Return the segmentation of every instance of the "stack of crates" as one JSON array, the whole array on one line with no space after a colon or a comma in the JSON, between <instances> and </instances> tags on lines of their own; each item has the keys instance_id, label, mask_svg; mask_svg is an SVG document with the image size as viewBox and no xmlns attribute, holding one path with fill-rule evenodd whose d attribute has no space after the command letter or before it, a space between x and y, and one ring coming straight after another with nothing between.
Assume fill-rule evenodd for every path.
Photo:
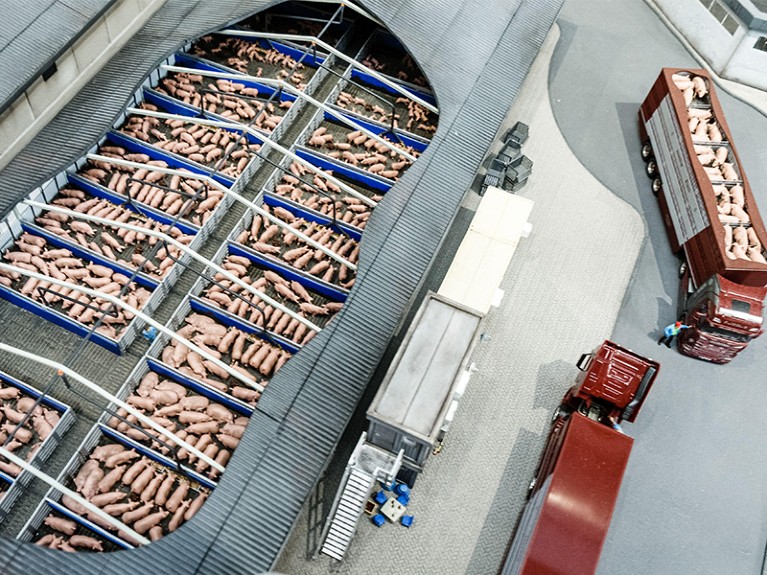
<instances>
[{"instance_id":1,"label":"stack of crates","mask_svg":"<svg viewBox=\"0 0 767 575\"><path fill-rule=\"evenodd\" d=\"M480 190L480 195L484 194L488 186L498 187L511 192L515 192L521 189L526 183L532 171L533 162L521 153L521 147L528 137L529 127L521 122L517 122L506 134L503 139L503 146L498 154L492 161L487 171Z\"/></svg>"}]
</instances>

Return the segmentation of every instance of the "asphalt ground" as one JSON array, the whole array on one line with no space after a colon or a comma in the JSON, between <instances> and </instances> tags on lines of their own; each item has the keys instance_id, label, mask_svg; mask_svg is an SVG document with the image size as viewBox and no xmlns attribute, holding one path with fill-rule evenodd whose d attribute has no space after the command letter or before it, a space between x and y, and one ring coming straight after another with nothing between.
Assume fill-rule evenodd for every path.
<instances>
[{"instance_id":1,"label":"asphalt ground","mask_svg":"<svg viewBox=\"0 0 767 575\"><path fill-rule=\"evenodd\" d=\"M675 319L678 284L676 258L671 254L656 202L642 168L636 111L663 66L701 67L645 3L625 0L568 0L558 21L562 36L553 56L550 77L550 97L558 125L575 155L598 180L639 211L649 232L613 333L613 340L661 361L662 371L636 423L624 429L636 439L598 571L599 575L761 573L767 535L765 486L767 424L760 415L767 368L767 337L760 338L730 364L719 366L692 359L655 344L661 328ZM735 143L759 205L767 208L767 119L750 106L717 89Z\"/></svg>"}]
</instances>

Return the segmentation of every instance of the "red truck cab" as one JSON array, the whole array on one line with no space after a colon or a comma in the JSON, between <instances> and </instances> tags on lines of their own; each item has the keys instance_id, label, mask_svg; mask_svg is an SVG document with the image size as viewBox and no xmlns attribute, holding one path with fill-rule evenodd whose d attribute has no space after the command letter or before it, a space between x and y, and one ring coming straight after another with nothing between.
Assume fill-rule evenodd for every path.
<instances>
[{"instance_id":1,"label":"red truck cab","mask_svg":"<svg viewBox=\"0 0 767 575\"><path fill-rule=\"evenodd\" d=\"M658 373L659 364L607 340L592 353L583 355L577 364L582 373L575 384L567 393L555 414L538 470L530 486L529 497L500 575L586 575L595 573L634 440L612 426L622 420L634 421Z\"/></svg>"},{"instance_id":2,"label":"red truck cab","mask_svg":"<svg viewBox=\"0 0 767 575\"><path fill-rule=\"evenodd\" d=\"M608 340L591 353L582 355L577 364L581 372L575 385L568 391L555 415L559 416L566 411L577 411L588 418L598 420L610 420L616 423L625 420L630 422L634 421L654 381L659 369L659 364Z\"/></svg>"},{"instance_id":3,"label":"red truck cab","mask_svg":"<svg viewBox=\"0 0 767 575\"><path fill-rule=\"evenodd\" d=\"M679 307L679 319L691 328L681 331L678 340L678 349L683 354L720 364L727 363L746 347L751 340L761 335L763 330L763 302L765 295L765 288L744 286L730 281L718 274L708 279L697 290L692 291L692 281L685 268L680 282Z\"/></svg>"}]
</instances>

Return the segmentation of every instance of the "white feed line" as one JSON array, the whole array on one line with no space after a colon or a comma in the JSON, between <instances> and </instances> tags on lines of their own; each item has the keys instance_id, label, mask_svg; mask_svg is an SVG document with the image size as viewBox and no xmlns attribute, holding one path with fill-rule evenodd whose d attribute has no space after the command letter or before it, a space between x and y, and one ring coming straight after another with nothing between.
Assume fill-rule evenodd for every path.
<instances>
[{"instance_id":1,"label":"white feed line","mask_svg":"<svg viewBox=\"0 0 767 575\"><path fill-rule=\"evenodd\" d=\"M105 300L131 313L164 334L182 344L225 371L241 382L263 393L263 386L249 379L243 374L218 359L192 342L167 328L139 310L129 305L121 299L83 286L64 281L42 274L0 262L0 269L12 272L75 291L80 292L91 297Z\"/></svg>"},{"instance_id":2,"label":"white feed line","mask_svg":"<svg viewBox=\"0 0 767 575\"><path fill-rule=\"evenodd\" d=\"M439 109L430 104L414 94L399 84L392 81L376 71L360 63L353 58L336 49L332 46L318 38L312 36L261 32L255 32L231 29L225 29L212 33L215 34L247 37L277 40L286 40L310 42L319 46L325 50L375 78L405 97L415 102L421 106L435 113L439 113Z\"/></svg>"},{"instance_id":3,"label":"white feed line","mask_svg":"<svg viewBox=\"0 0 767 575\"><path fill-rule=\"evenodd\" d=\"M294 235L348 268L356 271L356 266L341 256L299 231L294 229L286 222L268 213L264 209L211 178L194 173L195 178L209 183L215 183L216 189L272 222L282 227ZM142 169L153 170L172 175L179 175L183 177L187 177L188 172L163 168L156 168L151 165L121 160L113 164ZM90 154L88 158L107 163L110 159L109 157Z\"/></svg>"},{"instance_id":4,"label":"white feed line","mask_svg":"<svg viewBox=\"0 0 767 575\"><path fill-rule=\"evenodd\" d=\"M167 437L180 447L185 449L221 472L225 470L223 466L168 430L163 427L138 410L114 396L93 382L89 380L62 364L35 354L8 345L0 342L0 349L20 357L34 361L57 370L59 375L63 374L77 381L95 393L124 409L130 414L162 435Z\"/></svg>"},{"instance_id":5,"label":"white feed line","mask_svg":"<svg viewBox=\"0 0 767 575\"><path fill-rule=\"evenodd\" d=\"M360 192L305 160L294 153L266 137L250 126L233 122L226 122L167 113L135 108L128 108L125 113L130 114L173 120L181 120L187 123L192 123L241 132L246 131L257 138L262 143L297 162L308 169L316 175L333 183L347 193L359 199L370 206L375 207L377 203Z\"/></svg>"},{"instance_id":6,"label":"white feed line","mask_svg":"<svg viewBox=\"0 0 767 575\"><path fill-rule=\"evenodd\" d=\"M345 6L358 13L364 16L370 20L382 26L382 27L386 27L384 23L374 16L362 8L347 0L340 2L332 0L305 0L306 2L319 3L342 4L340 5Z\"/></svg>"},{"instance_id":7,"label":"white feed line","mask_svg":"<svg viewBox=\"0 0 767 575\"><path fill-rule=\"evenodd\" d=\"M64 214L70 217L93 222L112 227L118 227L157 238L177 248L199 262L209 267L227 279L291 317L301 322L309 328L318 332L322 329L316 326L313 322L291 310L222 267L202 256L184 244L176 240L165 233L129 224L82 213L58 206L26 199L22 202L31 207L53 212Z\"/></svg>"},{"instance_id":8,"label":"white feed line","mask_svg":"<svg viewBox=\"0 0 767 575\"><path fill-rule=\"evenodd\" d=\"M89 512L98 517L129 536L137 542L143 545L149 544L150 540L139 534L130 527L119 520L111 516L99 508L77 493L64 486L48 475L37 469L11 452L0 446L0 455L33 475L58 491L74 500L79 504L86 508Z\"/></svg>"},{"instance_id":9,"label":"white feed line","mask_svg":"<svg viewBox=\"0 0 767 575\"><path fill-rule=\"evenodd\" d=\"M162 69L174 72L192 74L236 81L244 80L270 86L277 86L321 109L349 127L359 131L375 141L386 146L390 150L414 163L417 158L406 151L396 146L391 142L379 136L353 120L335 110L328 105L313 98L285 81L258 77L242 74L237 74L202 70L174 66L162 65ZM242 95L234 92L221 93L225 96L242 98Z\"/></svg>"}]
</instances>

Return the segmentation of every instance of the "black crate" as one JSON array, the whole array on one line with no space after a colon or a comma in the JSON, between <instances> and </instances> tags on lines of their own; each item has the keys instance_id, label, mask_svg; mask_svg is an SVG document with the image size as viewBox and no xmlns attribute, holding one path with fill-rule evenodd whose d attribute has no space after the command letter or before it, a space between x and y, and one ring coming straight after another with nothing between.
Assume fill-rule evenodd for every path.
<instances>
[{"instance_id":1,"label":"black crate","mask_svg":"<svg viewBox=\"0 0 767 575\"><path fill-rule=\"evenodd\" d=\"M516 142L509 142L504 145L497 156L497 160L505 167L518 165L518 164L522 157L521 148Z\"/></svg>"},{"instance_id":2,"label":"black crate","mask_svg":"<svg viewBox=\"0 0 767 575\"><path fill-rule=\"evenodd\" d=\"M521 146L527 139L529 134L529 126L521 122L517 122L513 127L509 129L504 138L504 143L515 142Z\"/></svg>"}]
</instances>

